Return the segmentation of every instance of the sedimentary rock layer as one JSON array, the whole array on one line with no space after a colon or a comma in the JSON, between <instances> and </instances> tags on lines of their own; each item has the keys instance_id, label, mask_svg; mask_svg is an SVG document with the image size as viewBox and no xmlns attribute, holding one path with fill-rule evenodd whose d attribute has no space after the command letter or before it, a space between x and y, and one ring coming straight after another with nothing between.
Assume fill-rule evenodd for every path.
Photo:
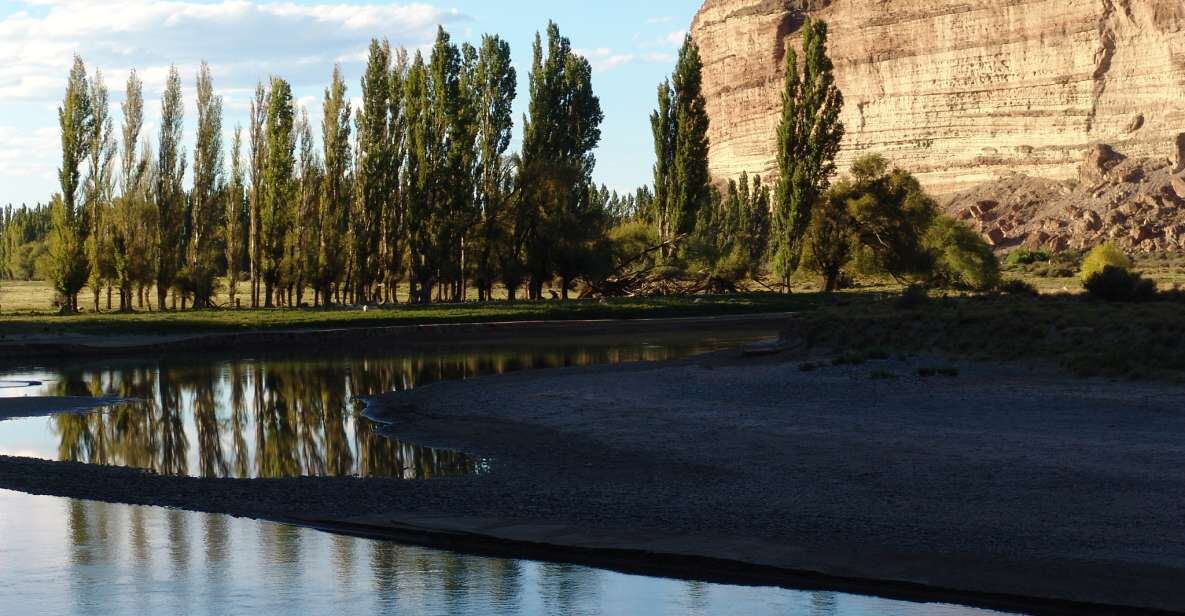
<instances>
[{"instance_id":1,"label":"sedimentary rock layer","mask_svg":"<svg viewBox=\"0 0 1185 616\"><path fill-rule=\"evenodd\" d=\"M1084 156L1095 143L1106 142L1131 157L1172 157L1174 137L1185 130L1185 1L1168 0L706 0L691 28L705 62L704 86L711 118L712 170L718 181L747 172L769 174L775 169L773 150L779 107L785 44L795 43L803 20L808 13L829 22L830 52L847 103L843 118L848 132L839 166L864 152L882 152L897 165L915 172L931 192L944 196L1012 172L1056 180L1074 178Z\"/></svg>"}]
</instances>

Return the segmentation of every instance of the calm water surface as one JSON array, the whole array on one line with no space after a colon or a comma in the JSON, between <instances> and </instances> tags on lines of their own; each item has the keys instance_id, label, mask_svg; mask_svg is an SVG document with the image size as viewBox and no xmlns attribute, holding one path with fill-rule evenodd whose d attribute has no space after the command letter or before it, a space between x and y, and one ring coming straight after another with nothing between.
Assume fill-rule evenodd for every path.
<instances>
[{"instance_id":1,"label":"calm water surface","mask_svg":"<svg viewBox=\"0 0 1185 616\"><path fill-rule=\"evenodd\" d=\"M915 604L833 593L733 586L642 577L577 566L476 557L327 534L305 529L214 515L30 496L0 490L0 614L127 615L135 614L252 615L276 614L487 615L682 615L715 614L838 616L989 616L996 612L946 605Z\"/></svg>"},{"instance_id":2,"label":"calm water surface","mask_svg":"<svg viewBox=\"0 0 1185 616\"><path fill-rule=\"evenodd\" d=\"M311 530L222 516L43 497L0 491L0 614L128 615L133 614L431 614L466 615L771 614L837 616L979 616L999 613L956 606L906 603L843 594L732 586L641 577L576 566L477 557L326 534ZM384 438L364 416L356 398L433 382L526 369L671 358L733 346L759 336L747 335L644 336L623 340L473 349L224 359L119 360L106 363L0 371L0 397L31 395L109 395L135 399L94 413L0 421L0 454L137 467L164 474L210 477L379 476L413 479L485 472L498 462ZM20 380L40 381L38 386L14 386Z\"/></svg>"},{"instance_id":3,"label":"calm water surface","mask_svg":"<svg viewBox=\"0 0 1185 616\"><path fill-rule=\"evenodd\" d=\"M347 354L226 359L129 360L96 365L0 371L0 395L113 396L133 400L93 413L13 420L0 426L0 454L46 459L136 467L167 475L214 477L375 476L414 479L481 473L489 468L490 461L402 442L378 435L374 424L362 416L359 398L447 379L461 379L520 370L673 358L729 347L758 337L754 335L643 336L626 339L461 349L453 348L372 354ZM40 385L19 388L20 381L37 381Z\"/></svg>"}]
</instances>

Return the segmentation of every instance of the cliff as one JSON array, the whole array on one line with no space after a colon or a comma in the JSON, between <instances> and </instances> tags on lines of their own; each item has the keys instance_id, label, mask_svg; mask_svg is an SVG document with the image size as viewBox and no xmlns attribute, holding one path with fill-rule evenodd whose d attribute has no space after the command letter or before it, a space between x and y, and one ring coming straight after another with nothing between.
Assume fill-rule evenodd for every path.
<instances>
[{"instance_id":1,"label":"cliff","mask_svg":"<svg viewBox=\"0 0 1185 616\"><path fill-rule=\"evenodd\" d=\"M914 172L934 195L951 195L1002 176L1018 173L1051 180L1076 179L1081 162L1095 144L1108 143L1132 158L1173 158L1176 135L1185 131L1185 1L1170 0L706 0L690 29L704 59L704 86L711 118L711 168L718 181L747 172L768 175L775 169L773 151L779 109L785 44L796 37L806 13L829 22L830 51L846 104L843 119L848 132L839 164L844 170L853 157L866 152L881 152L897 165Z\"/></svg>"}]
</instances>

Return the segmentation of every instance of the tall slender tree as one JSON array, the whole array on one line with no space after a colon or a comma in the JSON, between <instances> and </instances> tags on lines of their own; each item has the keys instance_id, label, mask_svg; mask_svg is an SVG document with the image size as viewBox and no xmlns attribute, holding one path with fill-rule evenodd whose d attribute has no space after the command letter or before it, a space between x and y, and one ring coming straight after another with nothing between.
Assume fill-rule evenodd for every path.
<instances>
[{"instance_id":1,"label":"tall slender tree","mask_svg":"<svg viewBox=\"0 0 1185 616\"><path fill-rule=\"evenodd\" d=\"M517 75L512 63L510 44L499 37L487 35L482 40L474 82L477 117L477 202L481 217L481 228L477 238L478 254L476 259L475 276L480 300L491 300L496 271L496 255L500 244L505 241L503 219L508 195L503 191L507 162L505 154L510 145L513 126L512 106L516 95Z\"/></svg>"},{"instance_id":2,"label":"tall slender tree","mask_svg":"<svg viewBox=\"0 0 1185 616\"><path fill-rule=\"evenodd\" d=\"M159 309L165 309L166 295L176 279L182 258L181 246L186 195L182 184L186 169L186 159L182 142L184 104L182 98L180 76L174 65L169 71L162 101L162 106L154 192L153 196L157 211L156 234L156 250L157 262L155 282Z\"/></svg>"},{"instance_id":3,"label":"tall slender tree","mask_svg":"<svg viewBox=\"0 0 1185 616\"><path fill-rule=\"evenodd\" d=\"M789 292L790 278L798 268L802 255L805 235L810 223L812 209L824 193L835 170L835 158L839 151L845 130L840 119L844 98L835 83L832 63L827 54L827 24L811 17L803 27L803 62L800 70L797 51L792 46L786 49L785 82L782 97L782 114L777 136L777 156L779 176L775 191L771 231L774 269Z\"/></svg>"},{"instance_id":4,"label":"tall slender tree","mask_svg":"<svg viewBox=\"0 0 1185 616\"><path fill-rule=\"evenodd\" d=\"M684 40L670 85L664 82L659 88L658 110L651 117L657 160L655 168L656 194L663 195L659 202L659 240L663 242L662 253L667 259L675 253L674 242L678 237L691 232L696 226L698 213L705 211L713 198L708 164L709 144L708 135L709 121L702 89L702 63L697 45L689 35Z\"/></svg>"},{"instance_id":5,"label":"tall slender tree","mask_svg":"<svg viewBox=\"0 0 1185 616\"><path fill-rule=\"evenodd\" d=\"M357 162L360 179L360 209L357 213L355 241L356 294L359 301L369 302L375 299L374 285L381 279L381 267L380 250L384 209L388 208L391 195L391 182L392 142L389 136L391 51L388 42L375 39L371 41L367 66L362 81L362 102L357 118L360 158Z\"/></svg>"},{"instance_id":6,"label":"tall slender tree","mask_svg":"<svg viewBox=\"0 0 1185 616\"><path fill-rule=\"evenodd\" d=\"M85 191L85 196L89 227L87 245L90 275L88 283L92 291L95 312L100 310L100 297L103 286L110 284L115 275L112 240L112 201L114 190L114 159L116 154L113 123L110 113L109 94L100 70L96 70L89 87L90 104L94 118L94 129L91 135L88 156L88 173ZM108 308L110 308L110 292L108 298Z\"/></svg>"},{"instance_id":7,"label":"tall slender tree","mask_svg":"<svg viewBox=\"0 0 1185 616\"><path fill-rule=\"evenodd\" d=\"M263 191L265 168L267 157L267 136L266 129L268 114L267 93L261 81L256 87L250 110L249 137L251 154L249 203L248 248L251 288L251 308L259 307L262 277L261 211L263 206Z\"/></svg>"},{"instance_id":8,"label":"tall slender tree","mask_svg":"<svg viewBox=\"0 0 1185 616\"><path fill-rule=\"evenodd\" d=\"M319 268L318 234L321 226L317 217L319 213L318 201L323 172L307 111L302 108L296 128L299 155L298 160L299 177L290 233L290 255L289 278L296 296L293 305L300 306L303 302L303 293Z\"/></svg>"},{"instance_id":9,"label":"tall slender tree","mask_svg":"<svg viewBox=\"0 0 1185 616\"><path fill-rule=\"evenodd\" d=\"M594 151L601 138L600 125L604 116L591 84L591 66L586 59L572 52L570 41L561 35L556 23L548 23L546 56L541 38L536 36L530 80L531 99L524 127L520 197L522 201L516 223L524 245L531 277L529 292L533 299L541 299L543 286L555 273L561 277L565 296L570 278L578 272L581 254L590 237L601 229L589 217L594 211L589 206L591 176L595 163Z\"/></svg>"},{"instance_id":10,"label":"tall slender tree","mask_svg":"<svg viewBox=\"0 0 1185 616\"><path fill-rule=\"evenodd\" d=\"M274 307L273 294L280 282L284 257L285 239L291 222L291 206L296 195L294 182L295 114L291 87L285 80L273 77L271 82L267 103L266 138L266 157L261 189L262 194L259 221L261 242L263 279L265 294L265 307Z\"/></svg>"},{"instance_id":11,"label":"tall slender tree","mask_svg":"<svg viewBox=\"0 0 1185 616\"><path fill-rule=\"evenodd\" d=\"M322 131L324 170L321 185L318 219L320 224L318 270L314 283L324 305L332 304L332 290L342 283L347 263L345 252L350 219L351 187L350 183L351 163L350 129L351 117L351 107L346 97L347 88L339 66L335 66L330 87L325 92L323 108Z\"/></svg>"},{"instance_id":12,"label":"tall slender tree","mask_svg":"<svg viewBox=\"0 0 1185 616\"><path fill-rule=\"evenodd\" d=\"M397 291L404 267L403 260L406 249L406 200L403 195L401 177L406 156L406 136L407 130L403 96L404 84L409 68L407 51L401 48L393 53L389 84L388 141L387 154L389 158L388 189L389 193L382 215L380 254L384 295L387 301L398 302Z\"/></svg>"},{"instance_id":13,"label":"tall slender tree","mask_svg":"<svg viewBox=\"0 0 1185 616\"><path fill-rule=\"evenodd\" d=\"M120 194L114 209L112 229L113 233L112 249L116 283L119 290L121 311L132 311L133 286L146 284L152 258L152 245L146 239L153 235L152 228L145 228L150 217L145 216L147 205L146 183L150 161L140 156L140 137L143 126L144 105L141 80L133 69L126 82L125 99L122 105L123 123L121 132L120 181Z\"/></svg>"},{"instance_id":14,"label":"tall slender tree","mask_svg":"<svg viewBox=\"0 0 1185 616\"><path fill-rule=\"evenodd\" d=\"M70 72L62 105L58 110L62 150L62 164L59 170L60 194L54 196L52 203L53 226L51 235L50 250L54 287L61 297L64 312L76 312L78 308L77 295L86 282L89 274L89 265L86 252L86 241L88 228L85 204L80 201L79 191L82 185L81 167L87 156L96 128L94 115L88 90L86 69L81 59L76 56Z\"/></svg>"},{"instance_id":15,"label":"tall slender tree","mask_svg":"<svg viewBox=\"0 0 1185 616\"><path fill-rule=\"evenodd\" d=\"M675 146L677 129L673 100L673 94L669 78L658 85L657 108L651 115L651 125L654 143L656 161L654 167L654 211L657 236L663 244L660 253L664 260L670 258L674 251L668 243L674 235L672 222L670 216L672 212L674 172Z\"/></svg>"},{"instance_id":16,"label":"tall slender tree","mask_svg":"<svg viewBox=\"0 0 1185 616\"><path fill-rule=\"evenodd\" d=\"M431 241L429 236L431 167L432 162L429 158L429 143L431 136L427 105L428 71L421 52L417 51L404 81L403 107L407 129L406 142L406 160L403 174L402 191L406 206L406 225L407 239L410 249L410 294L412 302L423 302L430 294L430 288L426 288L430 272L430 265L421 246Z\"/></svg>"},{"instance_id":17,"label":"tall slender tree","mask_svg":"<svg viewBox=\"0 0 1185 616\"><path fill-rule=\"evenodd\" d=\"M231 149L231 176L224 195L223 235L224 241L224 255L227 267L226 275L230 307L237 307L237 294L239 278L243 259L243 231L245 196L244 185L245 181L242 165L242 127L236 126Z\"/></svg>"},{"instance_id":18,"label":"tall slender tree","mask_svg":"<svg viewBox=\"0 0 1185 616\"><path fill-rule=\"evenodd\" d=\"M194 295L194 308L205 308L211 306L217 275L217 248L216 239L223 209L218 202L222 187L223 162L222 145L222 97L214 94L213 80L208 64L203 60L197 78L197 131L194 154L191 224L191 232L187 252L186 265L189 286Z\"/></svg>"}]
</instances>

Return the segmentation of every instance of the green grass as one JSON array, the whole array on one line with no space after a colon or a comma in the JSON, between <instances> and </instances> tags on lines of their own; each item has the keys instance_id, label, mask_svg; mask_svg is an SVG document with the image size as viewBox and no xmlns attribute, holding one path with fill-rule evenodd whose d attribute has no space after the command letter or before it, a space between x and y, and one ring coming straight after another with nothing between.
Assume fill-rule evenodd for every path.
<instances>
[{"instance_id":1,"label":"green grass","mask_svg":"<svg viewBox=\"0 0 1185 616\"><path fill-rule=\"evenodd\" d=\"M807 346L842 358L869 357L870 348L904 357L931 354L986 360L1044 360L1055 362L1077 374L1141 378L1148 377L1178 379L1185 376L1185 302L1172 298L1140 304L1117 304L1095 301L1081 295L1023 296L987 295L940 298L934 297L917 307L901 308L891 299L870 298L802 313L791 326L790 334L801 338Z\"/></svg>"},{"instance_id":2,"label":"green grass","mask_svg":"<svg viewBox=\"0 0 1185 616\"><path fill-rule=\"evenodd\" d=\"M649 298L576 301L504 302L404 306L388 309L362 311L354 309L289 309L147 312L129 314L107 313L89 313L73 316L58 316L42 314L0 314L0 335L24 333L155 334L345 327L368 327L402 325L542 320L669 318L798 311L822 304L826 300L818 295L745 294L686 298Z\"/></svg>"}]
</instances>

